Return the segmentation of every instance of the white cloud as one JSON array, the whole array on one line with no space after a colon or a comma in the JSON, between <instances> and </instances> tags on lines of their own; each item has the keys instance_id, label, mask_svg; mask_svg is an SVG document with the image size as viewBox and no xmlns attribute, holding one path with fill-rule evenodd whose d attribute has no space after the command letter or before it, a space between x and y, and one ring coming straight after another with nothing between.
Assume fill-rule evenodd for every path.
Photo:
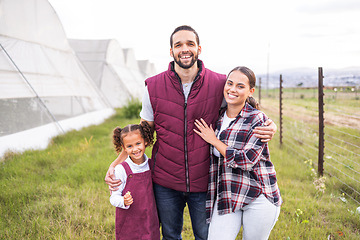
<instances>
[{"instance_id":1,"label":"white cloud","mask_svg":"<svg viewBox=\"0 0 360 240\"><path fill-rule=\"evenodd\" d=\"M186 0L180 1L158 0L139 0L129 1L107 0L49 0L61 18L66 33L69 38L94 38L98 39L111 38L117 39L123 47L133 47L138 59L149 59L154 62L159 71L166 70L168 62L172 60L169 55L169 37L174 28L180 25L187 24L193 27L198 31L203 50L201 57L208 68L219 72L226 73L236 65L247 65L257 73L263 73L267 71L268 56L269 52L270 71L288 68L305 67L316 67L333 68L360 65L360 30L358 26L360 19L360 4L354 0L317 0L313 1L261 0L248 1L230 0L215 1L209 0Z\"/></svg>"}]
</instances>

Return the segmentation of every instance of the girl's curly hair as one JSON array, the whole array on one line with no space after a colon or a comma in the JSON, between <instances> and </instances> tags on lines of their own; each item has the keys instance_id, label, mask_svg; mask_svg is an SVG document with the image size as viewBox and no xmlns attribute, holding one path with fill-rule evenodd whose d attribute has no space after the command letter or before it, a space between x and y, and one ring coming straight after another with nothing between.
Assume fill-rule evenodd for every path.
<instances>
[{"instance_id":1,"label":"girl's curly hair","mask_svg":"<svg viewBox=\"0 0 360 240\"><path fill-rule=\"evenodd\" d=\"M124 127L125 128L116 127L113 131L113 142L115 149L117 153L120 153L123 147L123 139L128 133L139 130L142 137L145 141L146 147L153 145L154 138L152 129L151 128L147 121L143 121L139 124L130 124Z\"/></svg>"}]
</instances>

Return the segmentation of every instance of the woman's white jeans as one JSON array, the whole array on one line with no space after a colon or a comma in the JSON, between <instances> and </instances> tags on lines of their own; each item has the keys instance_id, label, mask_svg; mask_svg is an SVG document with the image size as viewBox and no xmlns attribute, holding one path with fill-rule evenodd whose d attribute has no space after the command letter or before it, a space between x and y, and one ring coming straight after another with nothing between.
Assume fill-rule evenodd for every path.
<instances>
[{"instance_id":1,"label":"woman's white jeans","mask_svg":"<svg viewBox=\"0 0 360 240\"><path fill-rule=\"evenodd\" d=\"M241 210L227 214L222 215L218 215L217 208L217 204L215 204L214 210L209 228L208 240L232 240L236 239L242 225L243 227L243 240L264 240L268 239L269 235L277 220L280 213L280 207L273 205L262 193L258 198Z\"/></svg>"}]
</instances>

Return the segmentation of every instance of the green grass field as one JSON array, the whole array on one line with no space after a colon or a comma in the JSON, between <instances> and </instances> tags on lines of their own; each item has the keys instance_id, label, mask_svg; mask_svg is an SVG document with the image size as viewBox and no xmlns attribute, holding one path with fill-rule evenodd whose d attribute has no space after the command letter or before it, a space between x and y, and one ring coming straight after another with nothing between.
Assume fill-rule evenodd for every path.
<instances>
[{"instance_id":1,"label":"green grass field","mask_svg":"<svg viewBox=\"0 0 360 240\"><path fill-rule=\"evenodd\" d=\"M99 126L92 126L79 131L74 131L55 138L46 150L36 151L28 151L21 154L9 153L0 163L0 239L114 239L114 232L115 210L109 203L109 194L107 186L104 182L104 177L109 165L116 156L111 143L112 130L116 126L123 126L130 123L137 123L140 119L127 119L119 109L117 114ZM339 190L338 183L332 178L327 176L323 186L317 175L313 173L314 166L305 155L287 145L279 146L279 133L270 143L271 158L276 168L279 186L282 194L283 202L279 219L272 232L270 238L275 240L282 239L286 240L305 239L360 239L360 215L355 212L358 205ZM189 217L186 212L183 233L183 239L193 239ZM276 116L270 111L268 115L276 121ZM303 144L303 150L307 151L307 146ZM150 148L146 153L150 156Z\"/></svg>"}]
</instances>

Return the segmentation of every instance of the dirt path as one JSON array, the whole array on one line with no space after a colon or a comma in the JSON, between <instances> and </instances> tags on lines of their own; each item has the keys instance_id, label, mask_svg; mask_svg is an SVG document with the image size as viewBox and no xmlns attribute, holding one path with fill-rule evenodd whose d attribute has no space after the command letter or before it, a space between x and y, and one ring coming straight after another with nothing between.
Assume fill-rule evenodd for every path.
<instances>
[{"instance_id":1,"label":"dirt path","mask_svg":"<svg viewBox=\"0 0 360 240\"><path fill-rule=\"evenodd\" d=\"M325 120L325 124L329 125L338 126L342 126L356 129L360 129L360 107L350 114L348 113L344 113L340 111L334 112L336 111L329 111L325 112L324 116ZM318 122L318 114L317 110L315 111L304 108L299 106L292 105L290 106L284 106L283 111L283 115L296 119L299 119L305 122L312 122L310 123ZM279 108L272 105L266 105L262 106L262 111L279 115Z\"/></svg>"}]
</instances>

